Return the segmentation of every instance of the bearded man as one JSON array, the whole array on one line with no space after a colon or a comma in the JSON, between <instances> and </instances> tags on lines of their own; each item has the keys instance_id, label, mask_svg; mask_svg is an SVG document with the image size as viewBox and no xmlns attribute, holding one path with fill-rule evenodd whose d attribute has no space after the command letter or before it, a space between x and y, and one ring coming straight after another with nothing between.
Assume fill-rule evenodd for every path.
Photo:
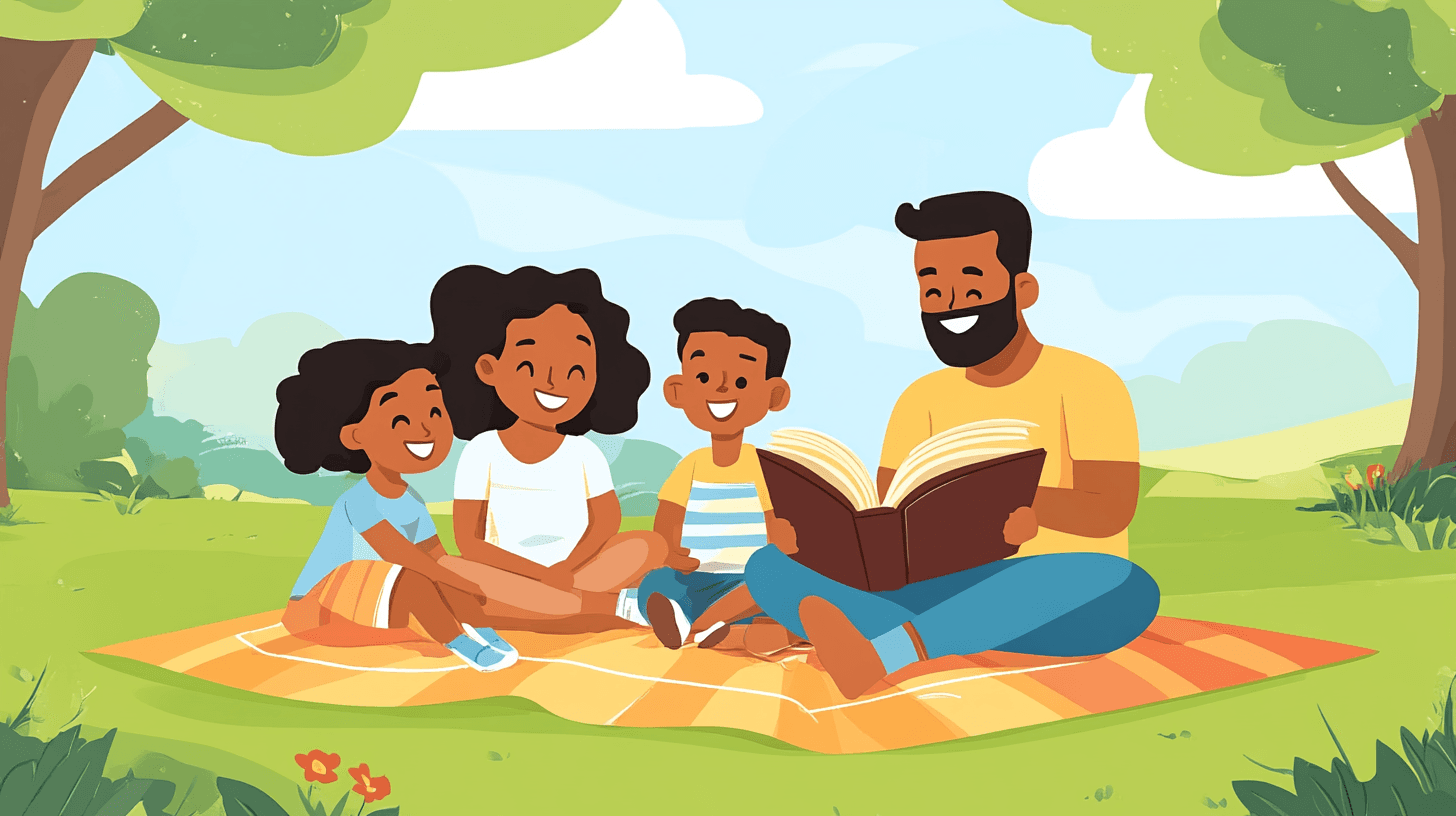
<instances>
[{"instance_id":1,"label":"bearded man","mask_svg":"<svg viewBox=\"0 0 1456 816\"><path fill-rule=\"evenodd\" d=\"M975 505L964 507L966 525L1002 524L1006 542L1019 547L1014 557L885 592L862 591L824 577L771 547L752 556L744 574L752 595L764 612L813 644L824 667L846 698L858 697L894 673L933 658L994 650L1050 657L1082 657L1109 653L1131 642L1153 621L1160 603L1157 582L1128 559L1127 529L1136 508L1139 485L1137 430L1131 400L1124 383L1110 368L1085 356L1037 342L1021 313L1038 301L1039 284L1030 271L1031 215L1017 199L1000 193L979 191L941 196L899 207L894 221L902 233L915 240L914 260L922 323L932 350L947 367L915 380L901 395L888 422L877 480L882 497L910 449L938 432L978 420L1019 419L1034 423L1030 443L1048 455L1033 503L995 521L979 517Z\"/></svg>"}]
</instances>

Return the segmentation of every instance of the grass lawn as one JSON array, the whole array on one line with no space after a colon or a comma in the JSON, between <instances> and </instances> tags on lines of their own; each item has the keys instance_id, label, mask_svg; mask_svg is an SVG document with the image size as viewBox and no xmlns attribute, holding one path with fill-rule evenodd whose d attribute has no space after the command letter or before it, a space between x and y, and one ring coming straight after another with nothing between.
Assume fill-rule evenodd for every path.
<instances>
[{"instance_id":1,"label":"grass lawn","mask_svg":"<svg viewBox=\"0 0 1456 816\"><path fill-rule=\"evenodd\" d=\"M1416 552L1364 542L1324 515L1295 512L1293 502L1220 499L1146 499L1133 526L1133 558L1153 572L1166 594L1162 613L1273 629L1372 647L1381 653L1359 661L1188 699L915 749L842 757L812 754L756 735L715 729L634 729L577 725L546 713L526 701L502 699L403 709L358 709L299 703L245 693L122 661L95 661L81 652L107 644L280 607L328 512L328 508L199 500L152 502L137 516L121 517L112 506L77 495L19 492L13 498L30 524L0 530L0 667L51 668L40 712L64 722L82 690L96 689L86 701L85 724L121 730L111 770L149 750L259 785L296 810L294 754L321 747L390 777L395 794L379 805L400 805L406 814L523 813L781 813L806 814L1047 813L1189 814L1207 812L1203 797L1228 798L1231 812L1243 813L1228 784L1239 777L1288 782L1252 766L1242 755L1284 768L1296 754L1325 765L1335 752L1315 707L1322 705L1363 778L1374 773L1374 740L1394 741L1401 724L1422 731L1438 669L1456 663L1451 611L1456 584L1456 551ZM0 675L0 713L15 713L29 687ZM1109 783L1115 794L1105 802L1086 798ZM1157 734L1186 730L1193 737L1168 741ZM331 803L345 788L335 783L327 796ZM490 750L510 757L489 762Z\"/></svg>"}]
</instances>

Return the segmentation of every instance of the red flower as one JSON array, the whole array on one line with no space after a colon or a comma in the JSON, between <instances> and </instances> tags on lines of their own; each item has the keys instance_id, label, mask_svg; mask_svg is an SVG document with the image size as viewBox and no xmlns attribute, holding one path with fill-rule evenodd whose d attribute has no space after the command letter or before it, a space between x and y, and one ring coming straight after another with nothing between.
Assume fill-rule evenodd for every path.
<instances>
[{"instance_id":1,"label":"red flower","mask_svg":"<svg viewBox=\"0 0 1456 816\"><path fill-rule=\"evenodd\" d=\"M388 777L372 777L368 764L362 764L357 767L349 769L349 773L356 781L353 791L363 796L366 804L388 797L391 791Z\"/></svg>"},{"instance_id":2,"label":"red flower","mask_svg":"<svg viewBox=\"0 0 1456 816\"><path fill-rule=\"evenodd\" d=\"M338 779L335 769L342 763L339 754L326 754L320 750L316 749L306 754L299 754L295 756L296 763L303 769L305 780L309 782L332 783Z\"/></svg>"},{"instance_id":3,"label":"red flower","mask_svg":"<svg viewBox=\"0 0 1456 816\"><path fill-rule=\"evenodd\" d=\"M1366 480L1372 487L1376 485L1377 480L1384 478L1385 472L1383 465L1377 463L1370 465L1367 469Z\"/></svg>"}]
</instances>

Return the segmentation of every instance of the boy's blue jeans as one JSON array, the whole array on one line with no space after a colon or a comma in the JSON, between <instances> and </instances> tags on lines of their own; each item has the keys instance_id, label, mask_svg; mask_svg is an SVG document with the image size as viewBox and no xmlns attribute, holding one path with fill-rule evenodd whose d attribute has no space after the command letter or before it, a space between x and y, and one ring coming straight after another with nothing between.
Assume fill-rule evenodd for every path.
<instances>
[{"instance_id":1,"label":"boy's blue jeans","mask_svg":"<svg viewBox=\"0 0 1456 816\"><path fill-rule=\"evenodd\" d=\"M690 622L695 621L714 603L734 588L744 583L743 574L698 572L684 573L669 567L662 567L648 573L640 583L637 598L638 607L645 618L647 599L654 593L660 593L679 604Z\"/></svg>"},{"instance_id":2,"label":"boy's blue jeans","mask_svg":"<svg viewBox=\"0 0 1456 816\"><path fill-rule=\"evenodd\" d=\"M865 637L873 639L909 622L918 631L928 657L973 654L989 650L1057 657L1099 655L1124 647L1143 632L1156 616L1160 595L1156 582L1146 571L1126 559L1101 553L1051 554L1008 559L885 592L867 592L836 582L792 560L775 547L765 547L750 557L744 574L753 598L766 613L801 637L805 635L797 610L802 599L818 595L838 607Z\"/></svg>"}]
</instances>

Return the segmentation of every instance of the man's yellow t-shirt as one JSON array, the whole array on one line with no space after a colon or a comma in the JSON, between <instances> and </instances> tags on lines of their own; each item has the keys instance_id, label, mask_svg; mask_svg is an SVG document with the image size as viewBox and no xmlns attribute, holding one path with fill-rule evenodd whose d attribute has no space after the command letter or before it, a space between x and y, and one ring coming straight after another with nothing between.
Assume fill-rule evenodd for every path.
<instances>
[{"instance_id":1,"label":"man's yellow t-shirt","mask_svg":"<svg viewBox=\"0 0 1456 816\"><path fill-rule=\"evenodd\" d=\"M890 417L879 466L897 470L911 449L932 435L969 422L993 419L1019 419L1037 424L1030 432L1031 445L1048 451L1039 486L1072 489L1072 460L1138 462L1139 454L1136 424L1130 395L1120 377L1108 367L1088 357L1063 349L1045 346L1030 371L1015 383L992 388L967 381L963 368L943 369L922 377L908 387L897 402ZM1063 552L1091 551L1128 556L1127 531L1105 538L1086 538L1043 527L1037 536L1020 547L1018 556Z\"/></svg>"}]
</instances>

